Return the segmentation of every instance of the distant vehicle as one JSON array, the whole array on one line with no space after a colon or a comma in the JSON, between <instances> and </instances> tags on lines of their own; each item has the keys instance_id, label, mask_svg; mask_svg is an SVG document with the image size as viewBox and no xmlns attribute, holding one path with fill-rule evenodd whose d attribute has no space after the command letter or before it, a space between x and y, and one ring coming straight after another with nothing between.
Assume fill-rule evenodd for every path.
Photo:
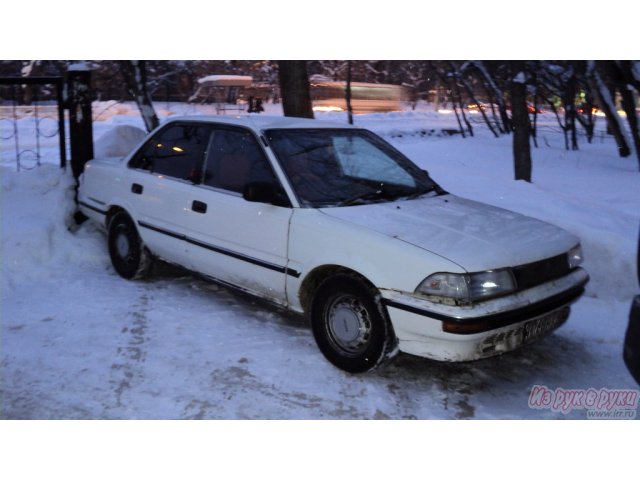
<instances>
[{"instance_id":1,"label":"distant vehicle","mask_svg":"<svg viewBox=\"0 0 640 480\"><path fill-rule=\"evenodd\" d=\"M467 105L467 110L474 112L480 111L480 109L486 110L490 110L491 109L491 105L480 102L481 103L471 103Z\"/></svg>"},{"instance_id":2,"label":"distant vehicle","mask_svg":"<svg viewBox=\"0 0 640 480\"><path fill-rule=\"evenodd\" d=\"M189 104L195 102L216 105L217 113L222 113L228 110L234 110L240 112L244 111L247 103L242 92L246 88L251 87L254 79L250 76L228 75L211 75L199 79L197 90L188 100Z\"/></svg>"},{"instance_id":3,"label":"distant vehicle","mask_svg":"<svg viewBox=\"0 0 640 480\"><path fill-rule=\"evenodd\" d=\"M500 354L536 340L562 325L568 319L570 304L581 296L589 275L579 266L583 256L578 238L557 227L532 218L449 194L399 151L370 131L335 123L280 117L174 117L152 132L137 150L122 159L96 159L88 162L80 180L79 203L82 212L107 230L108 249L114 269L125 279L143 278L155 257L186 267L221 283L261 297L308 317L319 349L335 366L350 372L367 372L400 351L444 361L467 361Z\"/></svg>"},{"instance_id":4,"label":"distant vehicle","mask_svg":"<svg viewBox=\"0 0 640 480\"><path fill-rule=\"evenodd\" d=\"M542 109L538 106L537 107L534 105L530 103L528 103L527 106L528 111L530 114L535 113L544 113L544 110Z\"/></svg>"},{"instance_id":5,"label":"distant vehicle","mask_svg":"<svg viewBox=\"0 0 640 480\"><path fill-rule=\"evenodd\" d=\"M493 109L497 112L499 111L499 106L495 104L485 103L481 102L478 104L472 103L467 106L467 109L471 112L478 112L482 108L486 112L491 111L493 105ZM539 107L534 106L531 102L527 104L527 109L530 114L535 113L544 113L544 110ZM511 106L508 102L505 106L506 110L511 111Z\"/></svg>"},{"instance_id":6,"label":"distant vehicle","mask_svg":"<svg viewBox=\"0 0 640 480\"><path fill-rule=\"evenodd\" d=\"M403 110L408 97L406 88L399 85L366 83L362 82L351 82L351 104L354 113L389 112ZM314 111L347 111L346 96L347 81L316 81L312 79L310 85L310 92Z\"/></svg>"},{"instance_id":7,"label":"distant vehicle","mask_svg":"<svg viewBox=\"0 0 640 480\"><path fill-rule=\"evenodd\" d=\"M576 106L576 111L579 113L583 114L587 113L588 109L588 107L582 106ZM600 110L599 109L598 107L594 106L592 106L591 109L591 113L594 115L598 114Z\"/></svg>"},{"instance_id":8,"label":"distant vehicle","mask_svg":"<svg viewBox=\"0 0 640 480\"><path fill-rule=\"evenodd\" d=\"M497 112L499 111L499 107L497 104L493 104L489 103L480 102L478 103L471 103L467 105L467 110L470 112L478 112L482 109L485 113L490 112L492 111L492 107Z\"/></svg>"}]
</instances>

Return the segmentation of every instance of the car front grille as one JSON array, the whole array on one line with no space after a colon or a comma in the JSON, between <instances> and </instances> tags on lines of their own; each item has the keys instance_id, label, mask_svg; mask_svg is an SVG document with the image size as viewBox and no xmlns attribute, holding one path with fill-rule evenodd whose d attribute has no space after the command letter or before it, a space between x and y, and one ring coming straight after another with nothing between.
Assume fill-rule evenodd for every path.
<instances>
[{"instance_id":1,"label":"car front grille","mask_svg":"<svg viewBox=\"0 0 640 480\"><path fill-rule=\"evenodd\" d=\"M512 270L519 290L530 288L561 277L567 275L570 271L567 255L562 254L557 256L531 263L514 267Z\"/></svg>"}]
</instances>

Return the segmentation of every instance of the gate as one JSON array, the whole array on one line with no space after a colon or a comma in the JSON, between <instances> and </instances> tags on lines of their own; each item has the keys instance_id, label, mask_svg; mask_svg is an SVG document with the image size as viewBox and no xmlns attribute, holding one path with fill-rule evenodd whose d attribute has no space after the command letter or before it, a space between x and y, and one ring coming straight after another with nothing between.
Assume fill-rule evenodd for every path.
<instances>
[{"instance_id":1,"label":"gate","mask_svg":"<svg viewBox=\"0 0 640 480\"><path fill-rule=\"evenodd\" d=\"M63 91L64 85L64 77L0 77L0 138L2 143L0 147L0 158L3 164L7 159L15 161L18 171L22 169L30 169L40 165L44 151L48 154L58 153L60 167L66 167L67 161ZM57 145L54 144L57 136Z\"/></svg>"}]
</instances>

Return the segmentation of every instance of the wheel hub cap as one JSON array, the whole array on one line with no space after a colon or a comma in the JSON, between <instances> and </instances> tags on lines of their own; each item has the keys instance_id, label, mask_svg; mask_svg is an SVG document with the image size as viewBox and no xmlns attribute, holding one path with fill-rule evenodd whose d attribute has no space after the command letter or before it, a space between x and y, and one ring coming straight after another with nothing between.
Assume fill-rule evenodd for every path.
<instances>
[{"instance_id":1,"label":"wheel hub cap","mask_svg":"<svg viewBox=\"0 0 640 480\"><path fill-rule=\"evenodd\" d=\"M123 234L119 234L116 239L116 249L118 253L121 258L125 258L128 256L130 249L128 238Z\"/></svg>"},{"instance_id":2,"label":"wheel hub cap","mask_svg":"<svg viewBox=\"0 0 640 480\"><path fill-rule=\"evenodd\" d=\"M332 303L328 312L328 326L331 337L336 345L344 351L351 353L357 353L365 348L369 338L371 326L366 309L363 307L358 299L354 297L341 297Z\"/></svg>"}]
</instances>

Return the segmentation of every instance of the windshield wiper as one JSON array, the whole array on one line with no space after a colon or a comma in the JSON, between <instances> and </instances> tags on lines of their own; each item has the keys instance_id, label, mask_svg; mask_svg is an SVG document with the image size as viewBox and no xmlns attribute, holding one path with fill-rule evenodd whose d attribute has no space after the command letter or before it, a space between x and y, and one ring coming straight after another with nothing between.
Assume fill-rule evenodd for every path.
<instances>
[{"instance_id":1,"label":"windshield wiper","mask_svg":"<svg viewBox=\"0 0 640 480\"><path fill-rule=\"evenodd\" d=\"M418 190L418 191L406 197L407 200L411 200L427 194L433 192L437 194L439 194L439 193L435 186L431 186L422 190Z\"/></svg>"},{"instance_id":2,"label":"windshield wiper","mask_svg":"<svg viewBox=\"0 0 640 480\"><path fill-rule=\"evenodd\" d=\"M378 190L361 193L339 203L338 206L347 206L352 205L358 202L364 202L370 200L374 200L384 198L386 194L383 189L378 189Z\"/></svg>"}]
</instances>

